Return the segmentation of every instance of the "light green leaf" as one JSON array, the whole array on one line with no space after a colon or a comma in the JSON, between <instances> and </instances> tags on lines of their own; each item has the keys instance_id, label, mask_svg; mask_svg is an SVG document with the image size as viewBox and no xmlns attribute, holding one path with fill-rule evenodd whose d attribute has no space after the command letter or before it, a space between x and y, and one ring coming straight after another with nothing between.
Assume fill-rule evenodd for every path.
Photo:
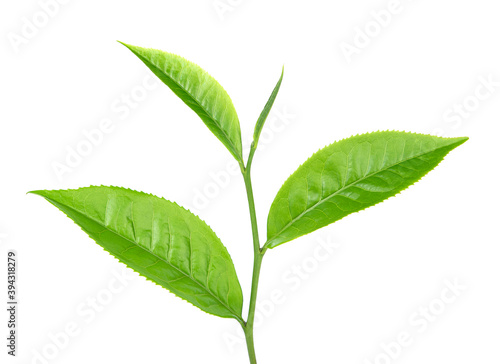
<instances>
[{"instance_id":1,"label":"light green leaf","mask_svg":"<svg viewBox=\"0 0 500 364\"><path fill-rule=\"evenodd\" d=\"M284 66L282 70L281 76L275 87L266 104L259 117L255 126L254 134L253 139L253 148L256 149L260 135L266 120L271 110L280 88L283 79L284 71Z\"/></svg>"},{"instance_id":2,"label":"light green leaf","mask_svg":"<svg viewBox=\"0 0 500 364\"><path fill-rule=\"evenodd\" d=\"M398 193L413 184L439 164L448 152L465 142L469 138L443 138L427 135L393 131L383 131L354 136L334 143L318 151L294 172L280 189L270 209L268 220L268 239L264 247L272 248L330 224L350 214L374 205Z\"/></svg>"},{"instance_id":3,"label":"light green leaf","mask_svg":"<svg viewBox=\"0 0 500 364\"><path fill-rule=\"evenodd\" d=\"M230 256L220 240L207 224L189 211L170 201L148 194L118 187L93 186L74 190L44 190L30 192L41 196L61 210L78 225L103 248L122 262L145 277L210 314L242 321L241 317L243 300L241 288Z\"/></svg>"},{"instance_id":4,"label":"light green leaf","mask_svg":"<svg viewBox=\"0 0 500 364\"><path fill-rule=\"evenodd\" d=\"M240 124L235 108L228 94L218 82L199 66L179 56L159 50L138 47L119 42L133 52L138 58L188 106L199 116L211 131L227 148L238 161L242 162L242 148Z\"/></svg>"}]
</instances>

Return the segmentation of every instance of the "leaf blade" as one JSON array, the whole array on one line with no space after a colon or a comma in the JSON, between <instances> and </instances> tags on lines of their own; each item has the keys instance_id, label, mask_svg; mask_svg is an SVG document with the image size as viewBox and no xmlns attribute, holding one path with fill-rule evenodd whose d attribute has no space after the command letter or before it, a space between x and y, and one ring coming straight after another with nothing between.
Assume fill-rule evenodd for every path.
<instances>
[{"instance_id":1,"label":"leaf blade","mask_svg":"<svg viewBox=\"0 0 500 364\"><path fill-rule=\"evenodd\" d=\"M328 225L348 215L379 203L409 187L438 165L448 152L465 142L469 138L442 138L426 135L410 133L385 131L359 135L336 142L318 151L294 172L282 186L272 204L268 217L268 239L264 248L272 248Z\"/></svg>"},{"instance_id":2,"label":"leaf blade","mask_svg":"<svg viewBox=\"0 0 500 364\"><path fill-rule=\"evenodd\" d=\"M209 129L226 147L233 156L240 162L242 161L242 147L240 126L238 116L229 95L217 81L199 66L177 55L158 50L134 46L120 42L131 51L164 83L187 105L198 115Z\"/></svg>"},{"instance_id":3,"label":"leaf blade","mask_svg":"<svg viewBox=\"0 0 500 364\"><path fill-rule=\"evenodd\" d=\"M257 147L259 138L264 125L267 118L271 110L278 93L281 86L284 74L284 68L283 66L281 75L267 102L262 111L256 123L254 131L253 142L253 148L256 149Z\"/></svg>"},{"instance_id":4,"label":"leaf blade","mask_svg":"<svg viewBox=\"0 0 500 364\"><path fill-rule=\"evenodd\" d=\"M204 311L217 316L241 320L243 299L240 285L231 259L227 251L210 227L195 215L176 204L152 195L117 187L93 186L74 190L33 191L60 209L105 250L122 262L140 274Z\"/></svg>"}]
</instances>

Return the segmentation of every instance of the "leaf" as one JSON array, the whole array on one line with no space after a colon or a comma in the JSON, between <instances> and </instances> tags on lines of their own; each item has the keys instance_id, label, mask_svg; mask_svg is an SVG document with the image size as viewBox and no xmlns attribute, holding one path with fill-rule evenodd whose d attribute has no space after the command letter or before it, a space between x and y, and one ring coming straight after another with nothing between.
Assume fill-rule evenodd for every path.
<instances>
[{"instance_id":1,"label":"leaf","mask_svg":"<svg viewBox=\"0 0 500 364\"><path fill-rule=\"evenodd\" d=\"M294 172L280 189L271 206L268 218L268 239L264 247L272 248L337 221L350 214L374 205L398 193L413 184L439 164L448 152L465 142L469 138L443 138L427 135L393 131L383 131L354 136L334 143L318 151Z\"/></svg>"},{"instance_id":2,"label":"leaf","mask_svg":"<svg viewBox=\"0 0 500 364\"><path fill-rule=\"evenodd\" d=\"M199 66L179 56L158 50L138 47L120 42L134 53L140 60L188 106L199 116L210 130L227 148L237 161L242 162L242 148L240 124L235 108L228 94L217 81Z\"/></svg>"},{"instance_id":3,"label":"leaf","mask_svg":"<svg viewBox=\"0 0 500 364\"><path fill-rule=\"evenodd\" d=\"M120 261L145 277L191 303L205 312L222 317L241 319L243 301L241 288L230 256L219 239L207 224L195 215L174 203L152 195L118 187L92 186L73 190L43 190L30 192L43 197L66 214L103 248Z\"/></svg>"},{"instance_id":4,"label":"leaf","mask_svg":"<svg viewBox=\"0 0 500 364\"><path fill-rule=\"evenodd\" d=\"M253 139L253 148L256 149L260 135L266 120L271 110L280 88L283 79L284 71L284 66L282 70L281 76L275 87L266 104L259 117L255 126L254 134Z\"/></svg>"}]
</instances>

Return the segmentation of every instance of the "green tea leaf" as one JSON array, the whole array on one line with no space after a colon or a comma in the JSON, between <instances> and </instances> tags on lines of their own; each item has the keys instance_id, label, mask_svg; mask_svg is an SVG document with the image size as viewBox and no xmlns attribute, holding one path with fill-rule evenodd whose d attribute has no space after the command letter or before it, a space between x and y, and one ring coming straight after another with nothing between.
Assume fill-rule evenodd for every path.
<instances>
[{"instance_id":1,"label":"green tea leaf","mask_svg":"<svg viewBox=\"0 0 500 364\"><path fill-rule=\"evenodd\" d=\"M189 107L199 116L211 131L227 148L238 161L242 162L242 148L240 124L235 108L228 94L218 82L199 66L176 55L158 50L138 47L119 42L133 52L139 59Z\"/></svg>"},{"instance_id":2,"label":"green tea leaf","mask_svg":"<svg viewBox=\"0 0 500 364\"><path fill-rule=\"evenodd\" d=\"M427 135L393 131L383 131L354 136L334 143L318 151L294 172L280 189L271 206L268 218L268 239L264 247L272 248L330 224L350 214L374 205L398 193L413 184L439 164L448 152L465 142L469 138L443 138Z\"/></svg>"},{"instance_id":3,"label":"green tea leaf","mask_svg":"<svg viewBox=\"0 0 500 364\"><path fill-rule=\"evenodd\" d=\"M66 214L103 248L122 262L148 279L163 287L206 312L217 316L241 320L243 299L241 288L230 255L217 236L205 222L187 210L174 203L152 195L119 187L93 186L74 190L44 190L30 192L43 197Z\"/></svg>"},{"instance_id":4,"label":"green tea leaf","mask_svg":"<svg viewBox=\"0 0 500 364\"><path fill-rule=\"evenodd\" d=\"M284 71L284 66L282 70L281 76L275 87L266 104L259 117L255 126L254 134L253 139L253 148L256 149L260 135L266 120L271 110L280 88L283 79Z\"/></svg>"}]
</instances>

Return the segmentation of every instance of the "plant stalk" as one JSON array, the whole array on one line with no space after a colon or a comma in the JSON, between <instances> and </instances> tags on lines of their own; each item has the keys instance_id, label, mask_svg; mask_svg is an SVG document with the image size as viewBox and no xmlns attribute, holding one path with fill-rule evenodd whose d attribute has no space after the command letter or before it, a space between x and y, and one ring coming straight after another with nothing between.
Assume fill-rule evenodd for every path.
<instances>
[{"instance_id":1,"label":"plant stalk","mask_svg":"<svg viewBox=\"0 0 500 364\"><path fill-rule=\"evenodd\" d=\"M246 168L241 165L241 168L245 184L249 207L252 230L254 253L254 261L252 281L251 294L249 306L249 310L247 320L244 326L242 326L245 334L249 357L251 364L257 364L254 342L254 324L260 274L264 253L261 248L260 245L257 221L251 178L251 165L255 151L254 145L252 144Z\"/></svg>"},{"instance_id":2,"label":"plant stalk","mask_svg":"<svg viewBox=\"0 0 500 364\"><path fill-rule=\"evenodd\" d=\"M260 252L256 255L254 261L254 269L253 273L251 294L249 312L247 321L244 329L247 345L250 361L251 364L257 364L254 343L254 324L256 305L260 272L263 256Z\"/></svg>"}]
</instances>

